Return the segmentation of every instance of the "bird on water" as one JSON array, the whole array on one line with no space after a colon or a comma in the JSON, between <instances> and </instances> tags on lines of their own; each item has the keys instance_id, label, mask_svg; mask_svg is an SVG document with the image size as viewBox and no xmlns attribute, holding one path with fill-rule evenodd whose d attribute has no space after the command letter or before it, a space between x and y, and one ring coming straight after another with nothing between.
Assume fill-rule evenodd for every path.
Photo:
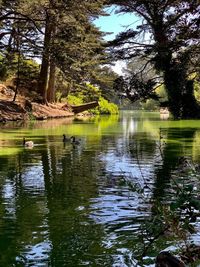
<instances>
[{"instance_id":1,"label":"bird on water","mask_svg":"<svg viewBox=\"0 0 200 267\"><path fill-rule=\"evenodd\" d=\"M75 136L71 136L71 143L74 145L79 145L80 143L80 141L78 140L76 140Z\"/></svg>"},{"instance_id":2,"label":"bird on water","mask_svg":"<svg viewBox=\"0 0 200 267\"><path fill-rule=\"evenodd\" d=\"M34 146L34 142L32 141L26 141L25 137L24 139L23 137L23 146L26 147L33 147Z\"/></svg>"},{"instance_id":3,"label":"bird on water","mask_svg":"<svg viewBox=\"0 0 200 267\"><path fill-rule=\"evenodd\" d=\"M63 134L63 142L65 143L66 142L70 142L71 138L67 138L65 134Z\"/></svg>"}]
</instances>

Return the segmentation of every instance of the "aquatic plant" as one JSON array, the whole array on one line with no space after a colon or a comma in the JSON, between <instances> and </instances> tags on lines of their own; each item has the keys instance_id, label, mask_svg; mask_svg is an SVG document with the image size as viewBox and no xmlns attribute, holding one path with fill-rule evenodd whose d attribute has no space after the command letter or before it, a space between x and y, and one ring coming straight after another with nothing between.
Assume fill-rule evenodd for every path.
<instances>
[{"instance_id":1,"label":"aquatic plant","mask_svg":"<svg viewBox=\"0 0 200 267\"><path fill-rule=\"evenodd\" d=\"M190 263L200 259L200 248L191 241L191 235L196 233L195 223L200 215L200 200L197 195L196 185L192 183L184 183L183 176L199 177L199 166L192 162L192 160L188 157L179 157L176 164L176 169L172 172L167 172L168 179L171 187L170 191L171 197L168 199L162 199L158 193L145 182L146 178L140 167L140 162L139 157L137 154L137 145L135 145L135 155L138 160L138 165L142 175L143 185L134 180L134 177L131 178L124 175L122 178L122 183L127 185L131 191L136 192L146 203L150 203L150 216L143 221L138 231L137 241L138 241L134 249L135 256L141 264L147 264L146 261L154 263L154 259L146 258L147 255L151 255L155 257L159 252L161 246L165 249L171 244L178 248L174 252L175 254L179 254L185 262ZM164 151L166 144L164 135L160 133L159 139L157 144L158 152L158 156L163 162L165 155ZM194 251L199 251L195 255Z\"/></svg>"}]
</instances>

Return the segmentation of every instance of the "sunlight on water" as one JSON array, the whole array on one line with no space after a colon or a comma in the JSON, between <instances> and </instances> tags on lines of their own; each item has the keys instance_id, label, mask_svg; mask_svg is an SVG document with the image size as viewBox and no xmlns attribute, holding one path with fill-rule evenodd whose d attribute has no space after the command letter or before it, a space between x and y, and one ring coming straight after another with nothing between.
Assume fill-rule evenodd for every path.
<instances>
[{"instance_id":1,"label":"sunlight on water","mask_svg":"<svg viewBox=\"0 0 200 267\"><path fill-rule=\"evenodd\" d=\"M33 191L34 194L38 193L39 194L40 194L45 191L44 177L43 172L43 168L41 164L41 166L37 166L37 164L30 164L33 166L27 165L29 166L24 165L25 168L21 178L23 187L24 187L26 191Z\"/></svg>"},{"instance_id":2,"label":"sunlight on water","mask_svg":"<svg viewBox=\"0 0 200 267\"><path fill-rule=\"evenodd\" d=\"M24 250L25 250L23 254L22 252L22 255L16 257L16 263L23 264L23 266L48 266L49 260L49 254L51 250L51 244L48 242L43 242L35 245L27 245Z\"/></svg>"}]
</instances>

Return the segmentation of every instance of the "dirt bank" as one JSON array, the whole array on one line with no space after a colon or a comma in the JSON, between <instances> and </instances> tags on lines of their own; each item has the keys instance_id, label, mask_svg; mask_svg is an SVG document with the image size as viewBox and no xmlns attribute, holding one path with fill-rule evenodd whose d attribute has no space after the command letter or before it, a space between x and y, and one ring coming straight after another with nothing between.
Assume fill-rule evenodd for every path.
<instances>
[{"instance_id":1,"label":"dirt bank","mask_svg":"<svg viewBox=\"0 0 200 267\"><path fill-rule=\"evenodd\" d=\"M60 118L65 117L74 116L74 113L69 110L63 110L61 105L57 105L49 104L49 106L43 105L36 103L31 103L31 109L25 105L21 103L13 103L12 101L4 100L0 100L0 122L12 121L21 120L27 120L31 119L42 120L50 118Z\"/></svg>"},{"instance_id":2,"label":"dirt bank","mask_svg":"<svg viewBox=\"0 0 200 267\"><path fill-rule=\"evenodd\" d=\"M0 122L12 121L33 119L40 120L51 118L58 118L74 116L74 113L71 111L70 106L68 108L65 104L65 108L63 110L63 104L57 103L59 104L49 104L48 106L40 104L33 102L29 99L21 95L17 96L16 102L12 102L14 95L14 91L10 89L5 87L4 85L0 84Z\"/></svg>"}]
</instances>

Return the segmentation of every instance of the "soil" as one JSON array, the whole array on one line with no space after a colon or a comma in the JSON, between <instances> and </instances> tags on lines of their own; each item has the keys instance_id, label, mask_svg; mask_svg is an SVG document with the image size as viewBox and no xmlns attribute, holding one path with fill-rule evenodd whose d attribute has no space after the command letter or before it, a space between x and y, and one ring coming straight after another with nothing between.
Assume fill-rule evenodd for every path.
<instances>
[{"instance_id":1,"label":"soil","mask_svg":"<svg viewBox=\"0 0 200 267\"><path fill-rule=\"evenodd\" d=\"M74 116L74 114L71 109L69 105L59 103L44 105L34 102L31 101L31 99L19 94L17 97L15 102L13 102L14 95L14 91L13 90L8 88L4 85L0 83L0 122L35 119L38 120L42 120L50 118L56 118L69 117Z\"/></svg>"}]
</instances>

